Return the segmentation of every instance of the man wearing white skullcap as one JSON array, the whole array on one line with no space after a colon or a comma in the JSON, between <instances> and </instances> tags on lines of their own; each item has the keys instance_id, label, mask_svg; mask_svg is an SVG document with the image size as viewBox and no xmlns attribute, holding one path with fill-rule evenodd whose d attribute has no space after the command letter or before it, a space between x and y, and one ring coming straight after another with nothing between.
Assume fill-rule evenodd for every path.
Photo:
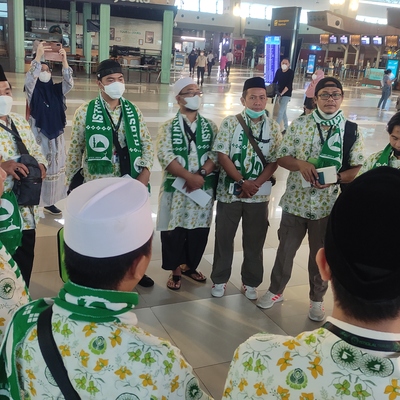
<instances>
[{"instance_id":1,"label":"man wearing white skullcap","mask_svg":"<svg viewBox=\"0 0 400 400\"><path fill-rule=\"evenodd\" d=\"M201 116L198 111L201 104L201 92L199 88L191 78L182 78L176 82L173 88L174 94L179 106L179 111L173 119L166 122L160 127L157 139L157 155L161 165L164 170L162 183L160 188L159 207L157 221L157 230L161 231L162 253L162 268L171 272L167 282L167 287L172 290L178 290L181 286L181 273L198 282L205 282L206 278L197 268L201 260L206 246L212 218L212 211L217 177L214 172L216 160L216 156L211 148L217 129L216 125L211 121ZM201 189L211 196L205 207L200 205L183 193L174 188L173 183L178 178L183 178L185 182L184 187L188 193Z\"/></svg>"},{"instance_id":2,"label":"man wearing white skullcap","mask_svg":"<svg viewBox=\"0 0 400 400\"><path fill-rule=\"evenodd\" d=\"M138 294L132 291L145 272L151 257L153 226L148 192L146 187L130 177L122 178L106 178L92 181L75 189L67 199L65 214L65 261L70 280L64 286L55 299L40 299L23 307L14 315L2 349L2 357L6 367L7 379L0 378L0 384L12 399L31 398L129 399L210 399L201 390L192 369L182 357L179 350L168 342L144 331L137 326L137 319L133 310L138 302ZM67 373L64 380L72 385L68 393L61 385L54 371L54 359L49 364L43 357L53 338L56 351ZM43 326L49 328L50 334L42 348Z\"/></svg>"},{"instance_id":3,"label":"man wearing white skullcap","mask_svg":"<svg viewBox=\"0 0 400 400\"><path fill-rule=\"evenodd\" d=\"M77 186L80 177L80 183L102 178L129 175L147 186L149 184L150 174L154 158L153 146L150 134L141 112L137 106L123 97L125 90L124 78L121 65L116 60L106 59L100 63L97 69L97 82L99 93L96 99L82 105L76 110L72 125L71 143L68 152L66 168L67 183L70 190ZM138 284L145 287L154 286L154 281L146 274Z\"/></svg>"}]
</instances>

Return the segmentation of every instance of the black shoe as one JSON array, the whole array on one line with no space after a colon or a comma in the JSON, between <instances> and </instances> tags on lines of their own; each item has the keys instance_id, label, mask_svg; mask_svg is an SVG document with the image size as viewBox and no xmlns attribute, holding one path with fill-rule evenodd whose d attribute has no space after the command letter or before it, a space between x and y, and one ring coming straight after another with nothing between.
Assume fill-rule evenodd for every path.
<instances>
[{"instance_id":1,"label":"black shoe","mask_svg":"<svg viewBox=\"0 0 400 400\"><path fill-rule=\"evenodd\" d=\"M154 285L154 281L149 277L150 276L144 275L140 281L138 283L140 286L145 287L150 287Z\"/></svg>"},{"instance_id":2,"label":"black shoe","mask_svg":"<svg viewBox=\"0 0 400 400\"><path fill-rule=\"evenodd\" d=\"M286 134L286 129L281 132L282 135Z\"/></svg>"},{"instance_id":3,"label":"black shoe","mask_svg":"<svg viewBox=\"0 0 400 400\"><path fill-rule=\"evenodd\" d=\"M48 213L52 215L61 215L62 213L63 212L54 205L50 205L52 206L48 206L44 207L44 212Z\"/></svg>"}]
</instances>

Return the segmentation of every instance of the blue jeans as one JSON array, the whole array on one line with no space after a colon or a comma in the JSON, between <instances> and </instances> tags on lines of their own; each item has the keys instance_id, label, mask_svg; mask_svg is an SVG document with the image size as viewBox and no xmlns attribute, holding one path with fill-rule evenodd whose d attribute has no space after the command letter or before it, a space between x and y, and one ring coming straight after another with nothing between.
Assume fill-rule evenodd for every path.
<instances>
[{"instance_id":1,"label":"blue jeans","mask_svg":"<svg viewBox=\"0 0 400 400\"><path fill-rule=\"evenodd\" d=\"M288 128L288 121L286 112L288 104L291 99L291 97L287 96L283 96L279 98L279 102L280 106L276 120L277 123L280 124L283 118L284 125L284 129L287 130Z\"/></svg>"},{"instance_id":2,"label":"blue jeans","mask_svg":"<svg viewBox=\"0 0 400 400\"><path fill-rule=\"evenodd\" d=\"M378 104L378 108L380 108L382 104L382 110L383 109L385 109L387 100L388 100L391 94L391 87L386 85L382 88L382 95L380 99Z\"/></svg>"}]
</instances>

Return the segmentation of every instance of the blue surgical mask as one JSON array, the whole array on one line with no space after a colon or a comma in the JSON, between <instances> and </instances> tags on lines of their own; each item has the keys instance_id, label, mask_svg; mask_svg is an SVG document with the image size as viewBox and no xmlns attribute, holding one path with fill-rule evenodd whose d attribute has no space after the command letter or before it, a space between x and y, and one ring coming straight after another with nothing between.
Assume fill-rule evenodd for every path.
<instances>
[{"instance_id":1,"label":"blue surgical mask","mask_svg":"<svg viewBox=\"0 0 400 400\"><path fill-rule=\"evenodd\" d=\"M255 119L261 117L265 114L265 110L259 111L255 111L248 108L246 108L245 112L250 118Z\"/></svg>"}]
</instances>

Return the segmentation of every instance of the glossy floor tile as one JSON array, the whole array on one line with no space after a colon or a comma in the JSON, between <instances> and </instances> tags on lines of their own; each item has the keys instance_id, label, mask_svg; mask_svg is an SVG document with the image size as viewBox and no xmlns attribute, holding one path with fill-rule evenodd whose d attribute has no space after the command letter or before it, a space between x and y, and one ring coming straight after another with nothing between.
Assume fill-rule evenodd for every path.
<instances>
[{"instance_id":1,"label":"glossy floor tile","mask_svg":"<svg viewBox=\"0 0 400 400\"><path fill-rule=\"evenodd\" d=\"M269 310L261 310L241 293L240 269L242 260L241 231L240 225L235 240L235 252L231 276L224 298L213 298L210 293L211 281L199 283L184 277L181 290L174 293L166 288L167 272L161 269L161 250L159 232L155 232L152 259L147 272L156 281L153 288L136 288L140 295L140 303L137 310L139 325L155 335L164 337L177 345L194 369L204 389L216 399L220 399L230 361L237 346L251 335L259 331L294 335L304 330L309 330L321 325L308 319L308 281L307 266L308 254L307 237L303 242L295 258L292 277L284 294L286 300ZM378 111L376 107L380 96L380 90L358 86L355 81L347 82L342 108L347 116L358 123L364 136L367 154L380 150L388 143L388 135L385 131L386 124L395 111L394 106L397 94L393 93L390 111ZM56 295L62 284L58 274L57 248L56 233L62 225L62 220L43 214L37 233L35 261L30 290L33 298ZM242 109L240 98L244 80L259 73L248 70L233 69L229 80L218 77L215 68L212 76L205 79L203 102L201 113L218 124L228 115L239 113ZM153 139L156 138L158 127L165 121L173 117L177 110L171 86L156 84L137 84L128 82L125 97L134 102L143 112ZM277 235L281 214L279 200L285 189L285 183L288 172L279 168L276 173L277 183L273 190L269 207L270 225L264 248L264 280L259 289L260 297L268 288L270 275L279 241ZM89 78L85 75L75 78L75 87L67 96L67 118L66 139L69 144L73 114L79 105L97 96L97 87L94 76ZM296 78L293 96L288 107L288 115L290 122L301 114L306 81ZM24 114L25 106L23 89L24 74L6 74L13 85L14 111ZM161 180L161 168L156 159L151 179L152 192L151 205L155 220L157 212L158 193ZM211 229L207 247L199 268L206 276L210 275L213 256L214 238L214 224ZM325 301L327 315L332 311L332 296L329 289ZM63 210L64 200L56 205ZM178 78L177 74L171 81Z\"/></svg>"}]
</instances>

